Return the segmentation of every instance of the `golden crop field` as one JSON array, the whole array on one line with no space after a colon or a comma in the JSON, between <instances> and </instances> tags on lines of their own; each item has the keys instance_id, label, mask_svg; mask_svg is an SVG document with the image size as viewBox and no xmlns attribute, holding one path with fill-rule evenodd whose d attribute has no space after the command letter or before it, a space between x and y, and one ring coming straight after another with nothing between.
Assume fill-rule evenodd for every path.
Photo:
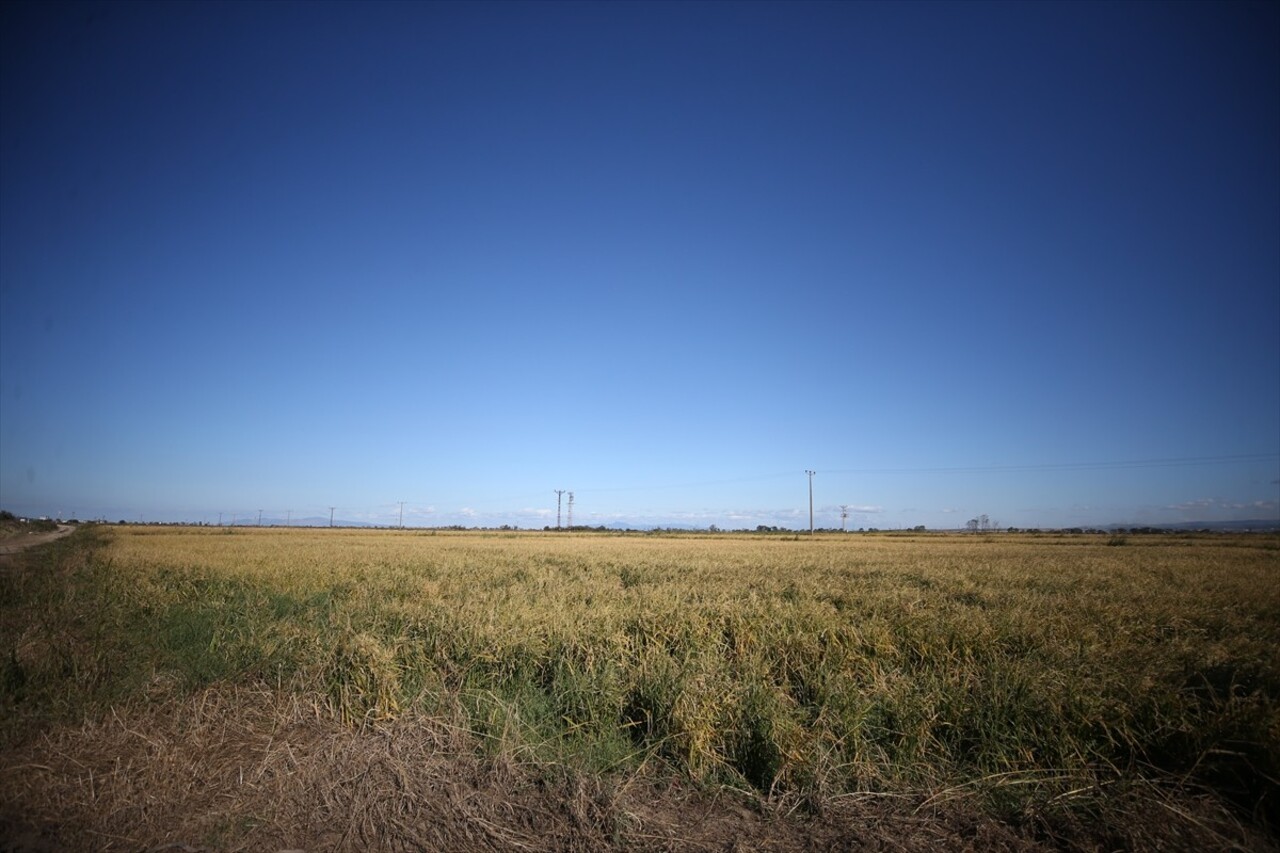
<instances>
[{"instance_id":1,"label":"golden crop field","mask_svg":"<svg viewBox=\"0 0 1280 853\"><path fill-rule=\"evenodd\" d=\"M5 748L18 751L58 721L163 702L220 686L261 686L277 695L306 696L331 720L354 731L425 717L453 720L483 753L603 777L633 774L658 766L695 784L727 787L817 810L856 796L974 797L1004 821L1051 807L1069 810L1110 785L1178 785L1213 799L1249 825L1275 825L1280 752L1280 544L1274 536L886 535L679 535L152 527L85 529L63 553L56 585L30 571L2 574Z\"/></svg>"}]
</instances>

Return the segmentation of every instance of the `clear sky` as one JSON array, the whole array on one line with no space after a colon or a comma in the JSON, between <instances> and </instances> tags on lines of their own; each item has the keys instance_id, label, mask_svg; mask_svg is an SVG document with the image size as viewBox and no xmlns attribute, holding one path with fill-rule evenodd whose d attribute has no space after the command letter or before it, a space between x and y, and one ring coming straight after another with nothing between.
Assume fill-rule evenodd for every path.
<instances>
[{"instance_id":1,"label":"clear sky","mask_svg":"<svg viewBox=\"0 0 1280 853\"><path fill-rule=\"evenodd\" d=\"M807 469L812 469L816 524L858 527L954 527L981 513L1004 526L1064 526L1280 517L1280 3L920 3L284 3L0 5L0 505L17 513L156 520L328 519L398 523L409 525L554 525L557 488L575 491L575 524L808 525Z\"/></svg>"}]
</instances>

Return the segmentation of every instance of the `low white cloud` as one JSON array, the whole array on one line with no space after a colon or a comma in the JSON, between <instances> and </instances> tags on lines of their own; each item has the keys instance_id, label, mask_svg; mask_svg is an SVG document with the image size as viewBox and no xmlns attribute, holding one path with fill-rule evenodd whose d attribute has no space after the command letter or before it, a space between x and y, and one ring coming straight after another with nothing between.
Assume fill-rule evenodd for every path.
<instances>
[{"instance_id":1,"label":"low white cloud","mask_svg":"<svg viewBox=\"0 0 1280 853\"><path fill-rule=\"evenodd\" d=\"M1191 511L1211 508L1218 504L1214 499L1200 499L1169 505L1165 508L1177 511Z\"/></svg>"},{"instance_id":2,"label":"low white cloud","mask_svg":"<svg viewBox=\"0 0 1280 853\"><path fill-rule=\"evenodd\" d=\"M1232 500L1215 497L1190 500L1163 506L1164 510L1181 513L1189 520L1214 520L1218 517L1241 520L1253 517L1270 518L1280 513L1280 502L1268 499L1252 500Z\"/></svg>"}]
</instances>

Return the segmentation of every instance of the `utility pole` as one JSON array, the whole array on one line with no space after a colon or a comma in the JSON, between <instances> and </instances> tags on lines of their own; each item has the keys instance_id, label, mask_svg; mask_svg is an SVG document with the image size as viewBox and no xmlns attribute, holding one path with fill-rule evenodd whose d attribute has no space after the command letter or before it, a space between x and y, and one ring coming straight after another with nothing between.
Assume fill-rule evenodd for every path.
<instances>
[{"instance_id":1,"label":"utility pole","mask_svg":"<svg viewBox=\"0 0 1280 853\"><path fill-rule=\"evenodd\" d=\"M399 522L399 527L403 530L403 511L404 501L400 501L399 504L400 511Z\"/></svg>"},{"instance_id":2,"label":"utility pole","mask_svg":"<svg viewBox=\"0 0 1280 853\"><path fill-rule=\"evenodd\" d=\"M287 510L286 527L291 527L291 509Z\"/></svg>"},{"instance_id":3,"label":"utility pole","mask_svg":"<svg viewBox=\"0 0 1280 853\"><path fill-rule=\"evenodd\" d=\"M330 508L330 520L329 525L332 529L333 525L333 520L334 510L337 508L332 506L328 508Z\"/></svg>"},{"instance_id":4,"label":"utility pole","mask_svg":"<svg viewBox=\"0 0 1280 853\"><path fill-rule=\"evenodd\" d=\"M262 527L262 516L263 510L259 508L258 513L258 519L257 526Z\"/></svg>"},{"instance_id":5,"label":"utility pole","mask_svg":"<svg viewBox=\"0 0 1280 853\"><path fill-rule=\"evenodd\" d=\"M572 531L573 525L574 492L570 491L568 493L568 503L567 507L568 517L568 526Z\"/></svg>"},{"instance_id":6,"label":"utility pole","mask_svg":"<svg viewBox=\"0 0 1280 853\"><path fill-rule=\"evenodd\" d=\"M219 514L218 526L221 527L222 525L222 520L223 514L221 511Z\"/></svg>"},{"instance_id":7,"label":"utility pole","mask_svg":"<svg viewBox=\"0 0 1280 853\"><path fill-rule=\"evenodd\" d=\"M842 533L846 532L846 522L848 515L848 505L841 505L840 508L841 512L842 526Z\"/></svg>"},{"instance_id":8,"label":"utility pole","mask_svg":"<svg viewBox=\"0 0 1280 853\"><path fill-rule=\"evenodd\" d=\"M813 490L812 481L815 471L806 469L806 474L808 475L809 487L809 531L812 536L814 531L813 508Z\"/></svg>"},{"instance_id":9,"label":"utility pole","mask_svg":"<svg viewBox=\"0 0 1280 853\"><path fill-rule=\"evenodd\" d=\"M562 495L566 492L562 488L554 490L557 495L557 529L561 529L561 505Z\"/></svg>"}]
</instances>

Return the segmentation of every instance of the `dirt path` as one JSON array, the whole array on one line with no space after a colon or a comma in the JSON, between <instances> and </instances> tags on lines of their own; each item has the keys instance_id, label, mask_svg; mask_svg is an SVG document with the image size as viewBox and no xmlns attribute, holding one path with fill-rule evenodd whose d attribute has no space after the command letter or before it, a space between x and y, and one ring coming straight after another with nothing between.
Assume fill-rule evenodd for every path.
<instances>
[{"instance_id":1,"label":"dirt path","mask_svg":"<svg viewBox=\"0 0 1280 853\"><path fill-rule=\"evenodd\" d=\"M10 540L0 541L0 558L17 553L26 549L50 542L70 534L75 528L70 525L59 525L56 531L34 534L25 534Z\"/></svg>"}]
</instances>

